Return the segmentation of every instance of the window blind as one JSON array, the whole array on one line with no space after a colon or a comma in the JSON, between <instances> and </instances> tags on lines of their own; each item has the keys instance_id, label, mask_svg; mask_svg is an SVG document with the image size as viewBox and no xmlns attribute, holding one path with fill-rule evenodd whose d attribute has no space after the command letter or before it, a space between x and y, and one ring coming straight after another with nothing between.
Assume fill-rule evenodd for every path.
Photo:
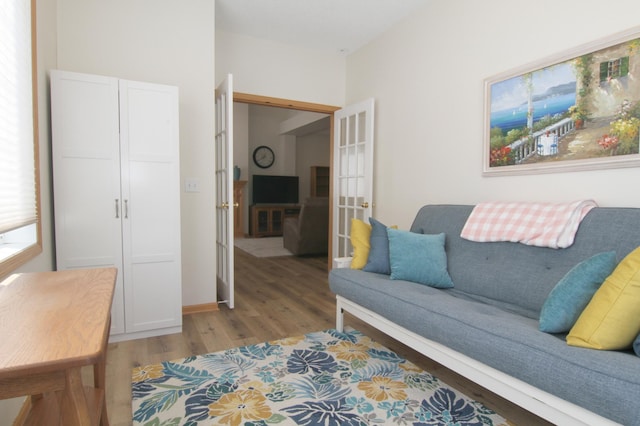
<instances>
[{"instance_id":1,"label":"window blind","mask_svg":"<svg viewBox=\"0 0 640 426\"><path fill-rule=\"evenodd\" d=\"M0 234L37 221L37 210L35 176L33 110L32 85L31 22L30 1L20 0L9 0L0 2Z\"/></svg>"}]
</instances>

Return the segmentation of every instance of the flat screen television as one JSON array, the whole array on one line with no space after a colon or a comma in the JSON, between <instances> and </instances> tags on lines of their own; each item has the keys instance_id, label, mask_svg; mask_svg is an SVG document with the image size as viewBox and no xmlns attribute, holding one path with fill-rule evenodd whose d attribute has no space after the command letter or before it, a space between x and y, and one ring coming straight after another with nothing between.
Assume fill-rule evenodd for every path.
<instances>
[{"instance_id":1,"label":"flat screen television","mask_svg":"<svg viewBox=\"0 0 640 426\"><path fill-rule=\"evenodd\" d=\"M299 200L299 180L298 176L259 175L253 175L252 186L252 198L253 204L297 204Z\"/></svg>"}]
</instances>

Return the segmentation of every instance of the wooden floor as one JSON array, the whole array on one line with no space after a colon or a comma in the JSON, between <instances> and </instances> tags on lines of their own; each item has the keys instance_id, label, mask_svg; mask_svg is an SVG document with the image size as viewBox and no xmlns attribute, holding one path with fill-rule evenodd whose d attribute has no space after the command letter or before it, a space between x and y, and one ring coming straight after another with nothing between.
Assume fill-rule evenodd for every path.
<instances>
[{"instance_id":1,"label":"wooden floor","mask_svg":"<svg viewBox=\"0 0 640 426\"><path fill-rule=\"evenodd\" d=\"M293 256L273 258L255 258L236 248L235 286L235 309L231 310L224 305L216 312L187 315L183 319L183 333L109 344L107 363L107 409L111 426L131 425L131 368L138 366L223 350L229 348L331 328L335 327L335 302L327 281L327 259L321 257L301 258ZM344 324L355 328L435 375L451 386L484 403L515 424L522 425L543 425L548 423L490 393L352 317L347 314Z\"/></svg>"}]
</instances>

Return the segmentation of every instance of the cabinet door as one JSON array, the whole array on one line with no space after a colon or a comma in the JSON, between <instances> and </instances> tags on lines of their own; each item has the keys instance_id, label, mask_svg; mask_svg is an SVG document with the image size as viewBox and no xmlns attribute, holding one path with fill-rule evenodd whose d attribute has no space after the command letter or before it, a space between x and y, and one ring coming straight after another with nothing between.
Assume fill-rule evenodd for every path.
<instances>
[{"instance_id":1,"label":"cabinet door","mask_svg":"<svg viewBox=\"0 0 640 426\"><path fill-rule=\"evenodd\" d=\"M269 234L270 212L268 209L256 209L256 213L257 218L256 223L257 223L256 230L256 235Z\"/></svg>"},{"instance_id":2,"label":"cabinet door","mask_svg":"<svg viewBox=\"0 0 640 426\"><path fill-rule=\"evenodd\" d=\"M282 233L284 217L284 209L280 208L275 208L270 211L270 219L271 225L270 230L270 234L275 235L281 235Z\"/></svg>"},{"instance_id":3,"label":"cabinet door","mask_svg":"<svg viewBox=\"0 0 640 426\"><path fill-rule=\"evenodd\" d=\"M116 79L54 70L51 75L52 146L56 257L57 270L116 266L119 272L117 278L112 310L112 334L124 333L124 309L122 263L119 131L118 114L118 83Z\"/></svg>"},{"instance_id":4,"label":"cabinet door","mask_svg":"<svg viewBox=\"0 0 640 426\"><path fill-rule=\"evenodd\" d=\"M121 161L123 210L123 238L126 314L126 329L128 333L168 327L180 326L182 322L181 288L180 227L180 193L178 127L178 89L174 87L120 80Z\"/></svg>"}]
</instances>

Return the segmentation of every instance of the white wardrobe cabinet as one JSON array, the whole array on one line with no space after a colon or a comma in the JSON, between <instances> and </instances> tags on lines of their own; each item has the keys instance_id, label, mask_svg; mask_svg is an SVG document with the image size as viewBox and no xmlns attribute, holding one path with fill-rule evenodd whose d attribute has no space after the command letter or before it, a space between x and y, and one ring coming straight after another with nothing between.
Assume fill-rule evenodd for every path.
<instances>
[{"instance_id":1,"label":"white wardrobe cabinet","mask_svg":"<svg viewBox=\"0 0 640 426\"><path fill-rule=\"evenodd\" d=\"M55 222L56 260L57 270L114 266L119 269L112 309L111 341L123 340L179 332L182 325L181 285L179 143L178 126L178 91L176 87L123 80L107 77L52 70L51 75L52 144Z\"/></svg>"}]
</instances>

